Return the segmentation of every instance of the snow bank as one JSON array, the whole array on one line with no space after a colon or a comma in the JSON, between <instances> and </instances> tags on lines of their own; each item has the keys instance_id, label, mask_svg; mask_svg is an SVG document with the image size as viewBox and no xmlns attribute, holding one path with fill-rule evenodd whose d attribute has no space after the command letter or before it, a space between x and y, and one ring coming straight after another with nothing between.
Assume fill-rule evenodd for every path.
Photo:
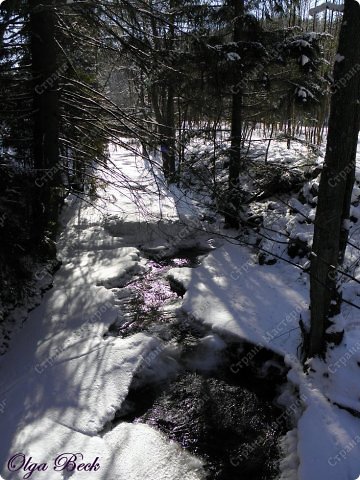
<instances>
[{"instance_id":1,"label":"snow bank","mask_svg":"<svg viewBox=\"0 0 360 480\"><path fill-rule=\"evenodd\" d=\"M187 290L189 286L191 280L193 269L188 267L177 267L170 269L167 273L167 278L168 278L180 284Z\"/></svg>"},{"instance_id":2,"label":"snow bank","mask_svg":"<svg viewBox=\"0 0 360 480\"><path fill-rule=\"evenodd\" d=\"M174 442L168 441L163 434L146 425L121 424L102 437L85 435L50 419L44 417L39 420L27 423L22 430L23 436L18 435L9 459L17 452L22 452L29 458L25 452L31 451L32 462L47 463L48 468L46 472L35 472L33 478L46 478L46 480L61 480L69 477L75 480L107 480L111 479L124 480L200 480L205 479L202 462L186 452ZM90 471L64 471L60 469L66 465L65 456L68 461L72 457L78 467L80 463L94 465L94 469ZM22 470L18 471L9 471L7 465L3 470L3 480L21 480L26 473ZM58 465L58 471L54 470L54 465ZM31 439L31 448L28 446Z\"/></svg>"},{"instance_id":3,"label":"snow bank","mask_svg":"<svg viewBox=\"0 0 360 480\"><path fill-rule=\"evenodd\" d=\"M190 314L207 324L211 324L213 331L236 335L251 342L265 346L281 354L296 351L300 340L298 323L301 314L308 306L308 289L305 282L298 272L292 267L282 263L276 264L276 269L265 266L259 266L251 257L249 250L241 246L228 244L209 254L200 267L194 269L187 293L185 294L183 308Z\"/></svg>"},{"instance_id":4,"label":"snow bank","mask_svg":"<svg viewBox=\"0 0 360 480\"><path fill-rule=\"evenodd\" d=\"M355 317L352 322L335 319L338 328L345 327L344 340L340 346L329 350L326 364L319 360L312 360L310 374L305 374L297 356L301 338L298 322L300 315L306 324L309 318L308 305L308 294L309 288L306 277L293 267L279 262L272 266L258 265L247 248L234 245L225 245L208 256L200 267L194 269L184 300L184 307L189 314L212 327L213 331L228 335L234 335L258 345L264 346L284 356L290 370L288 376L289 382L297 388L303 405L303 412L295 429L287 434L282 443L284 458L281 463L281 480L355 479L360 473L360 420L347 412L344 408L360 411L360 334L359 321ZM241 362L246 360L240 358L237 366L241 369Z\"/></svg>"}]
</instances>

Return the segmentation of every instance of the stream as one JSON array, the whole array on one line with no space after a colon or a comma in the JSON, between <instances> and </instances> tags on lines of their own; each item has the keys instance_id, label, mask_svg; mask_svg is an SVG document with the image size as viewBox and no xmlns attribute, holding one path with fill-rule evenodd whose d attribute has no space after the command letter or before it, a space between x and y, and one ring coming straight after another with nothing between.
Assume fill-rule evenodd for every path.
<instances>
[{"instance_id":1,"label":"stream","mask_svg":"<svg viewBox=\"0 0 360 480\"><path fill-rule=\"evenodd\" d=\"M158 346L144 358L138 371L133 380L127 397L113 420L104 427L103 434L122 422L146 423L166 434L168 438L177 442L183 447L204 460L207 478L211 480L238 480L242 478L249 480L271 480L279 477L280 439L291 428L291 421L284 413L286 409L275 402L285 386L287 370L281 357L266 349L259 349L247 364L240 369L233 366L255 347L234 337L227 337L214 333L210 327L197 322L181 309L182 299L186 289L165 277L172 267L198 267L206 252L192 249L179 251L171 257L158 261L147 256L146 272L132 278L123 288L113 289L121 312L121 320L112 325L106 335L126 337L142 331L158 339Z\"/></svg>"}]
</instances>

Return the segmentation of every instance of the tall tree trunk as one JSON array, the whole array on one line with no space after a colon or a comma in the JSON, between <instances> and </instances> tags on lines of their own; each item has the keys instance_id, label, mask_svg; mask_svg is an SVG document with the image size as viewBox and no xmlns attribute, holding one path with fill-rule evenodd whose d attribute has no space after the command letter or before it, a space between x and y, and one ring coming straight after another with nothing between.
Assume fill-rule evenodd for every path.
<instances>
[{"instance_id":1,"label":"tall tree trunk","mask_svg":"<svg viewBox=\"0 0 360 480\"><path fill-rule=\"evenodd\" d=\"M160 137L163 168L165 178L171 182L176 169L176 130L175 107L175 90L172 79L168 79L166 83L160 88L155 84L150 85L150 96L155 116L158 126L158 130ZM175 5L174 0L170 0L169 5L169 36L161 41L155 18L152 18L151 25L155 43L157 48L161 49L163 41L167 49L170 53L169 58L171 59L172 52L175 47L175 17L173 9Z\"/></svg>"},{"instance_id":2,"label":"tall tree trunk","mask_svg":"<svg viewBox=\"0 0 360 480\"><path fill-rule=\"evenodd\" d=\"M167 94L165 110L165 145L164 168L164 172L167 179L171 181L176 169L175 153L176 145L176 141L175 137L176 135L175 112L175 89L172 81L171 80L167 86ZM175 47L175 16L173 10L175 4L174 0L170 0L169 33L169 50L173 51Z\"/></svg>"},{"instance_id":3,"label":"tall tree trunk","mask_svg":"<svg viewBox=\"0 0 360 480\"><path fill-rule=\"evenodd\" d=\"M36 176L37 193L34 200L33 209L33 236L36 240L40 238L47 227L52 215L53 200L51 196L52 187L59 176L58 166L59 158L59 108L57 62L57 47L55 39L55 24L54 1L29 0L30 10L31 53L32 59L33 81L33 159Z\"/></svg>"},{"instance_id":4,"label":"tall tree trunk","mask_svg":"<svg viewBox=\"0 0 360 480\"><path fill-rule=\"evenodd\" d=\"M334 72L335 89L331 101L331 108L325 161L320 183L313 244L312 250L310 295L311 299L311 327L308 352L308 356L323 354L325 350L325 333L332 297L336 284L336 269L344 255L347 238L347 220L349 216L350 202L354 179L356 150L359 126L360 48L360 4L354 0L345 0L345 5L339 41L338 54L344 59L335 63Z\"/></svg>"},{"instance_id":5,"label":"tall tree trunk","mask_svg":"<svg viewBox=\"0 0 360 480\"><path fill-rule=\"evenodd\" d=\"M163 133L163 163L164 175L170 181L176 170L175 157L175 134L176 130L175 121L174 89L174 87L170 84L169 84L167 90L164 124L162 129Z\"/></svg>"},{"instance_id":6,"label":"tall tree trunk","mask_svg":"<svg viewBox=\"0 0 360 480\"><path fill-rule=\"evenodd\" d=\"M239 228L238 213L240 204L239 197L240 191L239 178L241 162L242 119L243 92L240 86L237 86L233 94L232 99L231 128L231 143L229 163L229 198L226 206L225 223L230 227L235 228ZM234 9L235 21L233 40L236 43L241 41L243 37L244 5L244 0L232 0L232 4Z\"/></svg>"}]
</instances>

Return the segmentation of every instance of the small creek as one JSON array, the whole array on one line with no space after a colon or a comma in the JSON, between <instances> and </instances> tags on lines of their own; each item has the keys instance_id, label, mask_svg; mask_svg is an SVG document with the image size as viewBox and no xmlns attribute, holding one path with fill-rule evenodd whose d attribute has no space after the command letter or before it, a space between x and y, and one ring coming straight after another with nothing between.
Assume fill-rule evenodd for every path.
<instances>
[{"instance_id":1,"label":"small creek","mask_svg":"<svg viewBox=\"0 0 360 480\"><path fill-rule=\"evenodd\" d=\"M122 321L111 326L107 335L126 337L139 332L144 332L158 339L159 345L152 354L146 356L133 380L128 396L113 420L104 429L103 434L121 422L141 422L155 427L205 461L208 480L270 480L279 476L280 439L292 426L284 408L275 403L286 380L287 371L281 358L264 348L249 356L255 346L231 337L221 337L194 320L181 310L181 297L186 290L167 279L166 274L170 268L186 266L196 268L201 262L203 251L187 250L159 262L148 257L147 272L131 280L125 287L115 291L122 314ZM246 354L251 361L239 368L234 367Z\"/></svg>"}]
</instances>

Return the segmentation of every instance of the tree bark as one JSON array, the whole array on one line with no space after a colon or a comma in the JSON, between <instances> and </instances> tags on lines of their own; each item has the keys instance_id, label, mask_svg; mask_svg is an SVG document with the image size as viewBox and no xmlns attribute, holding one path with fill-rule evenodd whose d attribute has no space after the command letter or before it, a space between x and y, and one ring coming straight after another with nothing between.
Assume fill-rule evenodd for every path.
<instances>
[{"instance_id":1,"label":"tree bark","mask_svg":"<svg viewBox=\"0 0 360 480\"><path fill-rule=\"evenodd\" d=\"M166 94L165 117L165 127L164 172L166 178L171 181L176 169L175 152L176 144L175 105L174 106L175 98L175 89L172 81L170 77L167 85ZM169 5L170 10L169 21L169 39L168 48L171 53L175 48L175 16L173 10L175 6L174 0L170 0Z\"/></svg>"},{"instance_id":2,"label":"tree bark","mask_svg":"<svg viewBox=\"0 0 360 480\"><path fill-rule=\"evenodd\" d=\"M59 157L59 102L57 64L57 47L55 39L55 24L54 1L29 0L30 9L31 54L32 60L33 82L33 161L36 174L36 193L33 205L33 237L36 239L40 238L45 230L52 215L52 206L51 189L59 175L58 167Z\"/></svg>"},{"instance_id":3,"label":"tree bark","mask_svg":"<svg viewBox=\"0 0 360 480\"><path fill-rule=\"evenodd\" d=\"M226 206L225 223L232 228L239 228L238 212L240 204L239 197L240 191L239 178L241 162L242 117L243 94L241 86L236 86L232 98L231 129L231 143L229 163L229 181L228 185L229 191L229 198ZM233 41L236 43L241 41L243 36L244 2L244 0L232 0L232 4L234 9L235 21L233 37ZM241 70L239 76L241 78Z\"/></svg>"},{"instance_id":4,"label":"tree bark","mask_svg":"<svg viewBox=\"0 0 360 480\"><path fill-rule=\"evenodd\" d=\"M163 167L164 165L164 173L166 178L170 181L176 170L175 154L175 150L176 146L175 137L176 133L175 118L174 93L174 89L173 85L169 84L167 90L167 98L166 111L164 133L164 146L165 144Z\"/></svg>"},{"instance_id":5,"label":"tree bark","mask_svg":"<svg viewBox=\"0 0 360 480\"><path fill-rule=\"evenodd\" d=\"M162 83L162 87L156 84L150 85L150 97L154 111L155 116L158 126L158 130L160 137L163 168L164 175L167 180L171 181L176 170L176 131L175 108L175 89L171 78L168 78L166 82ZM175 18L173 10L175 4L173 0L169 0L169 33L168 38L160 39L160 35L157 27L155 18L151 18L151 26L157 48L160 49L165 45L170 53L175 47ZM168 56L171 58L171 54Z\"/></svg>"},{"instance_id":6,"label":"tree bark","mask_svg":"<svg viewBox=\"0 0 360 480\"><path fill-rule=\"evenodd\" d=\"M359 126L360 48L360 6L356 0L345 0L345 5L339 41L338 53L343 59L335 63L334 72L334 91L331 101L331 107L325 160L320 182L312 252L310 287L311 311L311 327L307 356L323 355L326 349L325 338L325 333L332 297L336 287L336 270L344 255L347 238L347 220L349 216L350 204L355 175L356 150Z\"/></svg>"}]
</instances>

